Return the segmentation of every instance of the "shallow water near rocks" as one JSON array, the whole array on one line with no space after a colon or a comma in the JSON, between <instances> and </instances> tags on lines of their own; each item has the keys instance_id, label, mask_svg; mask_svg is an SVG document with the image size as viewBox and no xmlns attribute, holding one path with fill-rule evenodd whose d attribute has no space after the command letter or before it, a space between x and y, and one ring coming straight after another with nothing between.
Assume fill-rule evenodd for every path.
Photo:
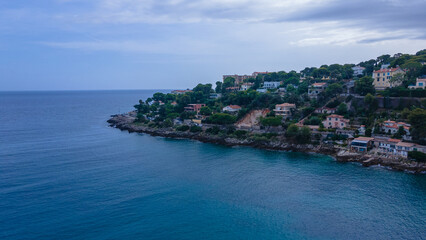
<instances>
[{"instance_id":1,"label":"shallow water near rocks","mask_svg":"<svg viewBox=\"0 0 426 240\"><path fill-rule=\"evenodd\" d=\"M137 101L151 96L155 90L135 91L14 92L0 92L0 239L422 239L426 235L425 222L426 177L377 167L364 168L356 164L339 163L325 155L260 150L246 147L227 147L188 140L170 139L120 131L109 127L106 122L110 115L130 111Z\"/></svg>"}]
</instances>

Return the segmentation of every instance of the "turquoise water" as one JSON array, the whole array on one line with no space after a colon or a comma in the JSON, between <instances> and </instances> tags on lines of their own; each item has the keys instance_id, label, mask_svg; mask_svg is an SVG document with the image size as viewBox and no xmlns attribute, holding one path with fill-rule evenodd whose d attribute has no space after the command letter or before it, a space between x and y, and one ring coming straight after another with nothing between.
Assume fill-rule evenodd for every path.
<instances>
[{"instance_id":1,"label":"turquoise water","mask_svg":"<svg viewBox=\"0 0 426 240\"><path fill-rule=\"evenodd\" d=\"M106 121L111 114L129 111L136 102L151 95L154 91L84 91L80 92L30 92L0 93L0 239L421 239L426 237L426 176L391 171L378 167L364 168L355 164L341 164L326 156L309 154L267 151L242 147L232 148L186 140L176 140L124 132L108 127Z\"/></svg>"}]
</instances>

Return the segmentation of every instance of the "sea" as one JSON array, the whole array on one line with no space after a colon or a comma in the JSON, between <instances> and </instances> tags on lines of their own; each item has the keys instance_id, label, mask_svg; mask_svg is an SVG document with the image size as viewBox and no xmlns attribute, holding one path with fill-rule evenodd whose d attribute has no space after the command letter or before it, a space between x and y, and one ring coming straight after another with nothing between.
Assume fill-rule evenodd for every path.
<instances>
[{"instance_id":1,"label":"sea","mask_svg":"<svg viewBox=\"0 0 426 240\"><path fill-rule=\"evenodd\" d=\"M331 157L317 154L271 151L242 147L228 147L189 140L171 139L121 131L108 126L107 121L110 115L131 111L139 99L146 99L155 92L168 90L125 90L119 91L74 91L0 92L0 240L29 239L201 239L426 239L426 176L394 171L380 167L364 167L354 163L338 163Z\"/></svg>"}]
</instances>

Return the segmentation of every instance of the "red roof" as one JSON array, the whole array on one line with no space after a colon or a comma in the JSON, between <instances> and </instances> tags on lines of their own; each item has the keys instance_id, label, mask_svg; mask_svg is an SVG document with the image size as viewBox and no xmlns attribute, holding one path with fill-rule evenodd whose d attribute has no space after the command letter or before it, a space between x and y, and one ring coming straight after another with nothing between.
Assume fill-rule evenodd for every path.
<instances>
[{"instance_id":1,"label":"red roof","mask_svg":"<svg viewBox=\"0 0 426 240\"><path fill-rule=\"evenodd\" d=\"M392 68L386 69L382 69L374 71L374 73L380 73L389 72L393 72L401 68L398 68L400 67L396 68Z\"/></svg>"},{"instance_id":2,"label":"red roof","mask_svg":"<svg viewBox=\"0 0 426 240\"><path fill-rule=\"evenodd\" d=\"M325 83L315 83L311 85L315 86L323 86L327 84Z\"/></svg>"},{"instance_id":3,"label":"red roof","mask_svg":"<svg viewBox=\"0 0 426 240\"><path fill-rule=\"evenodd\" d=\"M326 117L337 118L345 118L343 116L335 114L333 114Z\"/></svg>"},{"instance_id":4,"label":"red roof","mask_svg":"<svg viewBox=\"0 0 426 240\"><path fill-rule=\"evenodd\" d=\"M234 109L240 109L241 107L237 105L230 105L226 107L228 107Z\"/></svg>"}]
</instances>

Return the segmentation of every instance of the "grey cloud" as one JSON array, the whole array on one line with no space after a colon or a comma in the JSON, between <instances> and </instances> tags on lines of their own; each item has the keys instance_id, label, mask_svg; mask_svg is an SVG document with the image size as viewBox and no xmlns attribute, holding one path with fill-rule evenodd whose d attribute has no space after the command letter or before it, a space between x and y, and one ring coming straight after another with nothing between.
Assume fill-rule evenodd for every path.
<instances>
[{"instance_id":1,"label":"grey cloud","mask_svg":"<svg viewBox=\"0 0 426 240\"><path fill-rule=\"evenodd\" d=\"M357 0L347 1L334 1L324 4L320 7L309 7L304 10L294 14L277 18L273 21L282 22L302 21L313 22L335 21L344 26L369 30L384 31L406 31L417 32L416 36L408 36L400 35L400 38L394 37L392 39L409 38L419 38L426 39L423 33L426 32L426 1L422 0L409 0L403 1L397 0L391 1ZM368 40L364 40L365 43L378 41L373 39ZM382 40L390 40L388 37Z\"/></svg>"}]
</instances>

